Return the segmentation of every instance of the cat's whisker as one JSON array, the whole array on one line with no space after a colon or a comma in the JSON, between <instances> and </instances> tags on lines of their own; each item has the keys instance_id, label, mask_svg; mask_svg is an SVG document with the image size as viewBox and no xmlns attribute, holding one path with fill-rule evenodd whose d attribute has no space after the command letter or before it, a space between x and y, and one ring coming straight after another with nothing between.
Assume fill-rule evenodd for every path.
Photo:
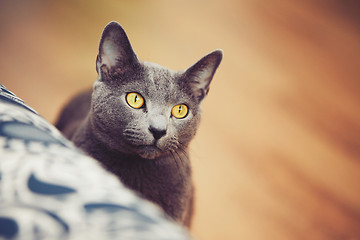
<instances>
[{"instance_id":1,"label":"cat's whisker","mask_svg":"<svg viewBox=\"0 0 360 240\"><path fill-rule=\"evenodd\" d=\"M176 164L178 170L181 170L184 166L184 164L180 156L179 157L179 153L176 151L175 150L172 154L174 158L174 160ZM184 177L185 176L181 175L180 176L182 180L183 181L184 181ZM180 162L180 164L176 159L175 155L176 155ZM181 167L178 165L181 164Z\"/></svg>"},{"instance_id":2,"label":"cat's whisker","mask_svg":"<svg viewBox=\"0 0 360 240\"><path fill-rule=\"evenodd\" d=\"M176 153L178 157L178 158L180 161L181 167L185 167L185 165L186 165L184 160L182 156L184 156L184 154L181 154L181 152L176 151ZM189 161L189 159L185 157L185 160L188 161Z\"/></svg>"},{"instance_id":3,"label":"cat's whisker","mask_svg":"<svg viewBox=\"0 0 360 240\"><path fill-rule=\"evenodd\" d=\"M176 151L177 148L178 150L179 143L176 137L173 137L169 139L168 142L168 149L171 151Z\"/></svg>"},{"instance_id":4,"label":"cat's whisker","mask_svg":"<svg viewBox=\"0 0 360 240\"><path fill-rule=\"evenodd\" d=\"M170 151L171 154L173 158L175 163L176 163L177 169L180 169L178 163L174 154L176 152Z\"/></svg>"},{"instance_id":5,"label":"cat's whisker","mask_svg":"<svg viewBox=\"0 0 360 240\"><path fill-rule=\"evenodd\" d=\"M181 147L177 149L180 150L183 155L186 159L188 161L190 161L190 159L187 152L182 148Z\"/></svg>"}]
</instances>

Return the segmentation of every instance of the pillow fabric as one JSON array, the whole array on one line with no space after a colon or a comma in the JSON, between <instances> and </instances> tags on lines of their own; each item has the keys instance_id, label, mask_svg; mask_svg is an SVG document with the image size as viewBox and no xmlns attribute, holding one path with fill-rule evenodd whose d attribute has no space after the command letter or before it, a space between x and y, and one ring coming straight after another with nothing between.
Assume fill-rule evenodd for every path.
<instances>
[{"instance_id":1,"label":"pillow fabric","mask_svg":"<svg viewBox=\"0 0 360 240\"><path fill-rule=\"evenodd\" d=\"M57 129L41 117L31 108L0 84L0 237L11 239L144 239L189 239L189 235L183 228L172 221L155 205L141 198L122 184L117 177L103 169L98 162L77 149L71 142L65 139Z\"/></svg>"}]
</instances>

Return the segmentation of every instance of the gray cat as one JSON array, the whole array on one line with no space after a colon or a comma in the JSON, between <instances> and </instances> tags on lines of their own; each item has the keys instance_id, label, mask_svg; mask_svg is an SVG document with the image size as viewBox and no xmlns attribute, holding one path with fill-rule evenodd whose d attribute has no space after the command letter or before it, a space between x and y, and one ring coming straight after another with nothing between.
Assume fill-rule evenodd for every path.
<instances>
[{"instance_id":1,"label":"gray cat","mask_svg":"<svg viewBox=\"0 0 360 240\"><path fill-rule=\"evenodd\" d=\"M96 65L98 77L91 90L79 94L64 108L55 126L61 131L80 148L102 163L105 168L119 177L124 184L138 192L144 197L162 207L169 216L186 226L190 227L193 208L194 191L191 175L191 167L188 151L188 145L195 134L200 122L200 103L209 91L209 85L222 58L222 50L217 50L207 55L185 71L173 71L153 63L141 61L137 58L123 29L117 22L111 22L105 27L100 42Z\"/></svg>"}]
</instances>

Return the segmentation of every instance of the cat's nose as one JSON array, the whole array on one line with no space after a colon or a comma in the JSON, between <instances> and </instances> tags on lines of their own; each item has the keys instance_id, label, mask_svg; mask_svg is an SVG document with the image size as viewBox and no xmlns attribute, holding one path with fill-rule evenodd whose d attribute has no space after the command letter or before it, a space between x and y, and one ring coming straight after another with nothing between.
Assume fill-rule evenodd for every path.
<instances>
[{"instance_id":1,"label":"cat's nose","mask_svg":"<svg viewBox=\"0 0 360 240\"><path fill-rule=\"evenodd\" d=\"M164 136L165 134L166 136L166 130L162 129L151 128L150 126L149 130L153 135L156 140L157 140Z\"/></svg>"},{"instance_id":2,"label":"cat's nose","mask_svg":"<svg viewBox=\"0 0 360 240\"><path fill-rule=\"evenodd\" d=\"M153 134L154 138L157 140L166 135L167 129L167 122L165 117L163 116L158 116L151 119L149 127L149 131Z\"/></svg>"}]
</instances>

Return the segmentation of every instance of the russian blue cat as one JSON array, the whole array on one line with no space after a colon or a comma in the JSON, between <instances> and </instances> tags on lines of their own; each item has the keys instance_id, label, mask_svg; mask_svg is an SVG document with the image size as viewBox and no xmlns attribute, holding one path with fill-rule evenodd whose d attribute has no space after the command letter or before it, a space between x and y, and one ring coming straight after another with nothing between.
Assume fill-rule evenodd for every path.
<instances>
[{"instance_id":1,"label":"russian blue cat","mask_svg":"<svg viewBox=\"0 0 360 240\"><path fill-rule=\"evenodd\" d=\"M210 84L223 55L222 50L216 50L207 55L185 71L174 71L156 64L139 60L134 52L126 34L121 26L115 22L111 22L105 27L100 42L96 65L98 77L94 84L93 89L81 93L74 98L70 102L63 110L56 125L59 130L77 146L102 163L107 170L117 175L123 183L149 200L161 206L169 216L186 226L190 226L193 208L194 192L191 175L191 167L188 151L189 143L193 138L199 125L201 113L200 108L201 102L208 93Z\"/></svg>"}]
</instances>

